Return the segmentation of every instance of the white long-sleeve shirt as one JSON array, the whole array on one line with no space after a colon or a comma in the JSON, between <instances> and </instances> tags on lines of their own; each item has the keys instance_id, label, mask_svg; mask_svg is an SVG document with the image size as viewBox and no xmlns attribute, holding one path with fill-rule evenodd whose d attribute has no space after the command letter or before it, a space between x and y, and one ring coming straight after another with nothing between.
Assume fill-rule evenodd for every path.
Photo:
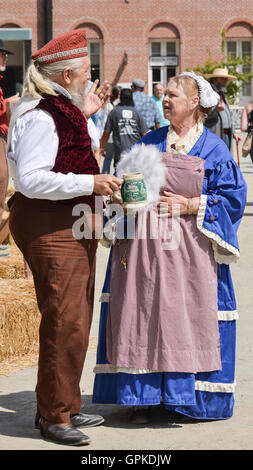
<instances>
[{"instance_id":1,"label":"white long-sleeve shirt","mask_svg":"<svg viewBox=\"0 0 253 470\"><path fill-rule=\"evenodd\" d=\"M56 200L72 199L79 196L92 194L94 185L94 176L70 173L66 174L49 171L54 167L58 149L59 141L55 124L53 118L48 112L38 109L33 109L18 118L14 126L11 134L9 150L7 156L10 176L12 177L16 191L20 192L29 198L34 198ZM64 88L57 86L58 89L67 96L71 98L71 96Z\"/></svg>"},{"instance_id":2,"label":"white long-sleeve shirt","mask_svg":"<svg viewBox=\"0 0 253 470\"><path fill-rule=\"evenodd\" d=\"M99 149L100 147L100 141L98 132L96 127L91 117L87 120L87 122L88 132L91 139L91 146L93 151Z\"/></svg>"}]
</instances>

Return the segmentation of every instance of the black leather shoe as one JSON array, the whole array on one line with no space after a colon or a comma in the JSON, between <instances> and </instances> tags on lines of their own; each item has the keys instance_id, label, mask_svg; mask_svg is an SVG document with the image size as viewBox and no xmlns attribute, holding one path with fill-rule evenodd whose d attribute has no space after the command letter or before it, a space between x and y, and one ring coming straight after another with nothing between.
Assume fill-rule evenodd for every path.
<instances>
[{"instance_id":1,"label":"black leather shoe","mask_svg":"<svg viewBox=\"0 0 253 470\"><path fill-rule=\"evenodd\" d=\"M34 424L36 429L39 429L40 427L40 420L41 416L39 412L37 410L35 417L35 419Z\"/></svg>"},{"instance_id":2,"label":"black leather shoe","mask_svg":"<svg viewBox=\"0 0 253 470\"><path fill-rule=\"evenodd\" d=\"M50 425L44 429L42 425L42 420L39 425L41 436L58 444L74 446L88 445L91 441L89 437L78 430L70 426L68 426L65 428L55 425Z\"/></svg>"},{"instance_id":3,"label":"black leather shoe","mask_svg":"<svg viewBox=\"0 0 253 470\"><path fill-rule=\"evenodd\" d=\"M97 426L101 424L105 421L103 417L99 415L88 414L78 413L79 414L70 415L70 419L71 423L74 427L92 427Z\"/></svg>"},{"instance_id":4,"label":"black leather shoe","mask_svg":"<svg viewBox=\"0 0 253 470\"><path fill-rule=\"evenodd\" d=\"M70 415L70 418L72 426L77 427L90 427L97 426L101 424L105 421L103 417L99 415L96 415L79 413L77 414ZM35 418L35 428L39 430L39 424L41 416L40 416L39 412L37 412Z\"/></svg>"}]
</instances>

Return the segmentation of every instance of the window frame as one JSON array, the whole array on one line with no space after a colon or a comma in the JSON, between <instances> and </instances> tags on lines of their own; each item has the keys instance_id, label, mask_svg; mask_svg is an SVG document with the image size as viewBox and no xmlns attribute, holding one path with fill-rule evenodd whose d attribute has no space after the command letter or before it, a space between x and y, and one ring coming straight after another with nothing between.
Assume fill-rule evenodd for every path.
<instances>
[{"instance_id":1,"label":"window frame","mask_svg":"<svg viewBox=\"0 0 253 470\"><path fill-rule=\"evenodd\" d=\"M100 84L103 80L104 72L103 52L103 40L99 39L88 39L87 44L88 50L88 54L91 61L91 44L98 43L99 45L99 78ZM91 65L92 67L92 64Z\"/></svg>"},{"instance_id":2,"label":"window frame","mask_svg":"<svg viewBox=\"0 0 253 470\"><path fill-rule=\"evenodd\" d=\"M251 44L251 72L253 72L253 40L252 36L247 38L230 38L226 39L226 57L227 59L229 53L228 50L228 44L231 43L236 43L236 52L235 50L236 57L242 57L242 44L246 42L252 43ZM243 90L242 88L238 97L239 105L243 106L247 103L252 100L253 90L253 79L250 79L250 82L251 92L248 96L243 94ZM242 72L243 67L242 65L238 65L238 69L237 67L238 72Z\"/></svg>"},{"instance_id":3,"label":"window frame","mask_svg":"<svg viewBox=\"0 0 253 470\"><path fill-rule=\"evenodd\" d=\"M150 63L150 57L152 57L152 43L160 43L160 56L155 57L169 57L167 54L167 43L175 43L175 54L178 58L178 63L174 68L177 75L179 72L179 54L180 46L179 39L164 38L162 39L157 38L157 39L150 38L149 40L148 53L149 51L148 70L148 91L149 95L153 95L153 85L156 83L162 83L165 89L167 85L167 69L170 66L165 65L161 65L155 66ZM154 68L160 69L161 73L161 80L157 81L153 81L152 70Z\"/></svg>"}]
</instances>

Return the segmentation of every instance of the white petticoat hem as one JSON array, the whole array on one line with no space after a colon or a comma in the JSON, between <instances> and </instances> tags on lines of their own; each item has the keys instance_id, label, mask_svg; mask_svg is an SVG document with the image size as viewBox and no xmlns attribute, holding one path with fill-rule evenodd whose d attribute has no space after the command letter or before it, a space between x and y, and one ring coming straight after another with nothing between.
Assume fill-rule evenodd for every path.
<instances>
[{"instance_id":1,"label":"white petticoat hem","mask_svg":"<svg viewBox=\"0 0 253 470\"><path fill-rule=\"evenodd\" d=\"M137 374L160 373L163 371L154 371L146 369L141 369L127 368L114 366L111 364L97 364L92 371L96 374L107 374L124 373L136 375ZM216 393L214 392L225 393L234 393L235 389L236 382L232 383L218 383L205 381L195 380L195 390Z\"/></svg>"}]
</instances>

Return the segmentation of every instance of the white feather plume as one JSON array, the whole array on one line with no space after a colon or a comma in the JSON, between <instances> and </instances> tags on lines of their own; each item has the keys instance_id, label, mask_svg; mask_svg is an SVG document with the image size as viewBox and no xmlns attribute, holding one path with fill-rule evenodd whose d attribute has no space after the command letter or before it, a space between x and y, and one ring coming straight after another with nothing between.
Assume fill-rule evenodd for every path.
<instances>
[{"instance_id":1,"label":"white feather plume","mask_svg":"<svg viewBox=\"0 0 253 470\"><path fill-rule=\"evenodd\" d=\"M118 177L122 178L124 174L132 172L140 172L143 176L147 191L147 199L148 203L155 203L159 201L159 196L160 188L166 184L166 178L167 168L162 162L162 153L158 150L156 146L152 145L139 144L134 146L130 151L122 153L118 164L116 170Z\"/></svg>"}]
</instances>

